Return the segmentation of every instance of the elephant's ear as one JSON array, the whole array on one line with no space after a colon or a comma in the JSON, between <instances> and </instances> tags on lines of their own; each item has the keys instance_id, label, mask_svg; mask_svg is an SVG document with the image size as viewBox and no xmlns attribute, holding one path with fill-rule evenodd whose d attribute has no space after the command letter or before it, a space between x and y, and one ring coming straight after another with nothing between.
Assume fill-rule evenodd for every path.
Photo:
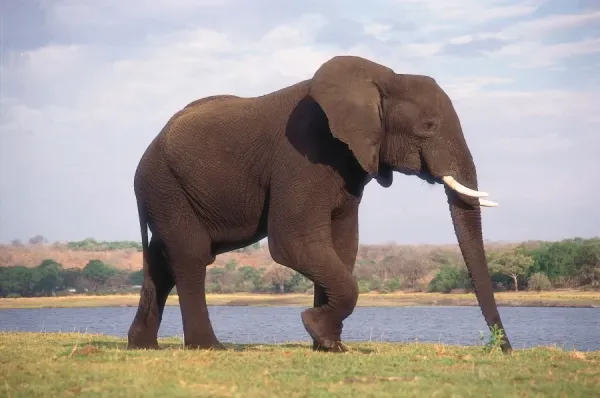
<instances>
[{"instance_id":1,"label":"elephant's ear","mask_svg":"<svg viewBox=\"0 0 600 398\"><path fill-rule=\"evenodd\" d=\"M383 135L383 127L381 103L382 98L381 85L381 80L393 75L393 70L362 58L349 56L339 56L331 59L323 64L317 71L311 80L309 94L321 107L327 116L331 133L342 142L346 143L364 170L374 176L378 173L380 148Z\"/></svg>"}]
</instances>

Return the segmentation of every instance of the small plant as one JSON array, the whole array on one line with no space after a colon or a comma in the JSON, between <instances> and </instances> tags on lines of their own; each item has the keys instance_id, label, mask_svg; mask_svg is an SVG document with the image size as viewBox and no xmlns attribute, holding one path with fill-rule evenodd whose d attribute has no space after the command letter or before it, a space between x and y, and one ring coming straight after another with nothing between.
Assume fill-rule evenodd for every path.
<instances>
[{"instance_id":1,"label":"small plant","mask_svg":"<svg viewBox=\"0 0 600 398\"><path fill-rule=\"evenodd\" d=\"M496 325L490 328L491 333L487 341L484 345L484 350L487 352L492 352L500 349L505 335L503 330ZM483 342L485 339L483 332L480 332L480 340Z\"/></svg>"}]
</instances>

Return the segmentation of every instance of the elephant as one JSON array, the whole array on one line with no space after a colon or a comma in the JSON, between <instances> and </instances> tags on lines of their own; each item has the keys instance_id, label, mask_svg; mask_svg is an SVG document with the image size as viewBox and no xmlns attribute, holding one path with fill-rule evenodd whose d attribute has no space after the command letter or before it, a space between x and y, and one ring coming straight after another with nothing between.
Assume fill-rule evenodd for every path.
<instances>
[{"instance_id":1,"label":"elephant","mask_svg":"<svg viewBox=\"0 0 600 398\"><path fill-rule=\"evenodd\" d=\"M374 179L386 189L393 183L393 172L416 176L430 184L443 184L459 247L472 280L478 304L488 326L505 331L494 296L482 235L481 207L496 207L479 189L474 161L463 135L460 120L449 96L431 76L397 73L390 68L359 56L339 55L324 62L309 79L258 97L216 95L193 101L173 115L146 148L134 173L134 187L143 246L143 280L137 312L128 332L128 348L158 348L157 335L168 294L175 285L179 296L185 347L203 349L224 349L215 334L208 313L205 290L206 267L213 264L217 255L247 246L266 237L272 260L299 272L314 283L313 306L301 312L300 318L313 343L313 350L332 352L348 351L341 339L343 321L353 313L360 293L353 273L358 247L358 211L365 186ZM500 347L507 354L513 350L505 332Z\"/></svg>"}]
</instances>

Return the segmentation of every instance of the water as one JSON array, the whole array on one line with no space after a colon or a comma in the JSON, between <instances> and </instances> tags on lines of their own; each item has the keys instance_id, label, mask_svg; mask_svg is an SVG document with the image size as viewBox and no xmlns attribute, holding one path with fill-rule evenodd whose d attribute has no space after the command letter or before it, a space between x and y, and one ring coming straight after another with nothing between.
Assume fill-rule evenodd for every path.
<instances>
[{"instance_id":1,"label":"water","mask_svg":"<svg viewBox=\"0 0 600 398\"><path fill-rule=\"evenodd\" d=\"M417 341L467 345L481 345L480 332L488 334L486 325L478 307L357 307L352 315L344 322L343 341L376 341L399 342ZM575 349L583 351L600 350L600 308L558 308L502 307L499 310L513 346L519 348L553 344L568 349ZM292 341L311 341L300 320L301 307L256 307L210 306L209 313L217 336L222 342L241 343L278 343ZM103 307L99 308L17 309L0 310L0 331L57 332L78 332L99 333L117 336L125 336L137 309L133 307ZM159 336L183 336L179 306L167 306L165 310Z\"/></svg>"}]
</instances>

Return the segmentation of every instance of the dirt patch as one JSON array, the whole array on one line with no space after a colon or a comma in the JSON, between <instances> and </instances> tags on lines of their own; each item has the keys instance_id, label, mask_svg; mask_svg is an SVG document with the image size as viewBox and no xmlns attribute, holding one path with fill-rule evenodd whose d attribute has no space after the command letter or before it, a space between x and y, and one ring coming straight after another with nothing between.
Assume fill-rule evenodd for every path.
<instances>
[{"instance_id":1,"label":"dirt patch","mask_svg":"<svg viewBox=\"0 0 600 398\"><path fill-rule=\"evenodd\" d=\"M70 358L74 356L87 356L95 354L99 354L103 351L97 347L89 345L79 348L76 344L73 348L73 349L69 355L67 356Z\"/></svg>"}]
</instances>

